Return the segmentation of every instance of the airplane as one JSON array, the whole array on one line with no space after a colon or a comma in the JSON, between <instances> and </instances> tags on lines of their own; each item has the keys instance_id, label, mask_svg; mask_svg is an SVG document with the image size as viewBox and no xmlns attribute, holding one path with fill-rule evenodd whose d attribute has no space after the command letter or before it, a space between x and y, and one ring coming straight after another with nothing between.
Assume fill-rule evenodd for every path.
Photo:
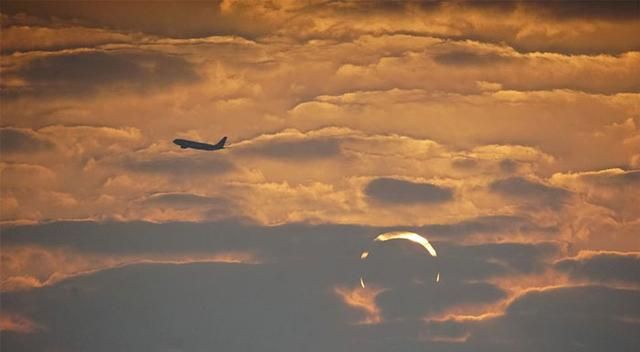
<instances>
[{"instance_id":1,"label":"airplane","mask_svg":"<svg viewBox=\"0 0 640 352\"><path fill-rule=\"evenodd\" d=\"M182 139L177 139L173 140L173 143L180 146L183 149L190 148L194 149L211 151L220 150L225 148L224 146L228 137L224 136L218 143L214 144L210 144L206 143L198 142Z\"/></svg>"}]
</instances>

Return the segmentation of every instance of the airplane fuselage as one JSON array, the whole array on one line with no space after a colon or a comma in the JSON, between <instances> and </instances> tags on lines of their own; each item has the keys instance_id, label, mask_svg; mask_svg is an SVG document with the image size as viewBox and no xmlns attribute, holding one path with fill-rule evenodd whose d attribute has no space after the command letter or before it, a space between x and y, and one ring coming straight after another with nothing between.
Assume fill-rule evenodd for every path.
<instances>
[{"instance_id":1,"label":"airplane fuselage","mask_svg":"<svg viewBox=\"0 0 640 352\"><path fill-rule=\"evenodd\" d=\"M202 150L206 150L210 151L224 149L224 146L198 142L182 139L176 139L172 142L184 149L187 148Z\"/></svg>"}]
</instances>

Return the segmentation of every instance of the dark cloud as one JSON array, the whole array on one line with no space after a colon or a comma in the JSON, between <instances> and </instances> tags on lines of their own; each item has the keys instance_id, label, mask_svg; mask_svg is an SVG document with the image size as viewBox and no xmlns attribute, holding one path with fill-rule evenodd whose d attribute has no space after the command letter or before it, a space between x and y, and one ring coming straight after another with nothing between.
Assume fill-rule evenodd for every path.
<instances>
[{"instance_id":1,"label":"dark cloud","mask_svg":"<svg viewBox=\"0 0 640 352\"><path fill-rule=\"evenodd\" d=\"M485 279L489 277L506 276L520 274L530 274L543 272L547 266L547 262L561 251L559 244L548 242L540 243L492 243L462 246L443 243L438 246L438 257L440 269L443 279L455 282L476 279Z\"/></svg>"},{"instance_id":2,"label":"dark cloud","mask_svg":"<svg viewBox=\"0 0 640 352\"><path fill-rule=\"evenodd\" d=\"M63 249L87 254L128 255L144 258L144 253L161 254L248 251L257 253L264 263L253 265L208 263L175 265L161 264L136 265L78 276L43 288L3 293L1 303L6 312L25 316L44 328L30 334L3 332L3 346L11 350L41 350L46 346L67 351L86 350L98 351L154 349L203 350L212 346L229 351L251 349L282 351L313 350L349 351L358 350L387 350L392 347L414 349L438 346L417 337L424 333L419 317L462 305L490 303L504 298L504 291L481 280L489 277L536 272L558 248L552 243L459 245L434 242L442 274L440 284L431 287L424 285L394 286L376 299L383 316L390 319L379 326L350 325L366 318L361 310L348 307L334 291L334 287L356 287L362 270L360 254L383 229L362 226L291 224L269 227L235 221L222 221L214 223L117 223L71 222L24 226L5 229L0 233L4 253L20 246L33 246L45 250ZM403 270L417 262L408 259L406 263L390 261L386 265L400 277L406 274ZM190 199L199 203L207 200L189 196L157 195L163 201ZM426 270L418 267L414 273Z\"/></svg>"},{"instance_id":3,"label":"dark cloud","mask_svg":"<svg viewBox=\"0 0 640 352\"><path fill-rule=\"evenodd\" d=\"M617 21L622 20L632 20L640 18L640 8L637 1L631 0L599 1L601 0L584 0L580 1L570 0L534 1L522 0L491 0L485 1L460 0L456 1L439 1L440 3L458 7L475 9L499 15L511 14L517 11L521 11L559 20L574 20L579 19Z\"/></svg>"},{"instance_id":4,"label":"dark cloud","mask_svg":"<svg viewBox=\"0 0 640 352\"><path fill-rule=\"evenodd\" d=\"M209 205L223 202L221 198L203 196L189 193L157 193L150 196L145 199L145 203L159 205L199 206L205 206Z\"/></svg>"},{"instance_id":5,"label":"dark cloud","mask_svg":"<svg viewBox=\"0 0 640 352\"><path fill-rule=\"evenodd\" d=\"M518 162L511 159L505 159L499 162L499 166L502 171L506 173L513 173L517 170L519 165Z\"/></svg>"},{"instance_id":6,"label":"dark cloud","mask_svg":"<svg viewBox=\"0 0 640 352\"><path fill-rule=\"evenodd\" d=\"M269 227L236 220L229 220L207 223L181 223L177 222L158 224L143 222L107 222L103 223L85 222L58 222L40 225L20 226L3 230L0 239L6 248L25 246L54 249L67 249L81 253L115 255L179 253L200 253L232 251L246 251L260 253L261 257L281 262L311 263L327 269L326 275L331 275L340 282L357 282L362 271L361 252L371 247L373 238L389 229L349 225L323 225L291 224ZM438 268L447 282L463 282L469 280L479 280L489 277L522 273L531 273L543 269L547 259L559 252L557 244L548 242L527 244L507 243L468 245L433 242L438 252ZM416 276L426 272L424 259L430 257L421 255L401 257L381 263L379 268L394 273L412 268ZM344 275L339 281L331 271L339 270Z\"/></svg>"},{"instance_id":7,"label":"dark cloud","mask_svg":"<svg viewBox=\"0 0 640 352\"><path fill-rule=\"evenodd\" d=\"M27 81L27 87L7 88L2 90L4 97L14 97L20 95L58 95L63 94L80 95L96 93L102 90L115 89L153 90L165 88L170 85L182 83L191 83L199 80L199 76L195 70L194 66L181 57L159 53L135 51L117 51L111 52L93 51L78 52L52 55L36 58L16 69L7 71L4 76Z\"/></svg>"},{"instance_id":8,"label":"dark cloud","mask_svg":"<svg viewBox=\"0 0 640 352\"><path fill-rule=\"evenodd\" d=\"M510 304L504 315L477 321L457 321L431 322L429 329L445 337L469 336L462 344L458 345L462 350L489 351L521 351L526 352L541 351L600 351L604 350L627 351L634 351L640 341L637 322L640 317L640 291L596 286L583 286L579 287L563 287L525 293Z\"/></svg>"},{"instance_id":9,"label":"dark cloud","mask_svg":"<svg viewBox=\"0 0 640 352\"><path fill-rule=\"evenodd\" d=\"M529 1L520 0L519 6L529 11L537 11L542 15L561 20L573 20L577 19L600 20L614 21L627 20L640 20L640 2L633 0L622 0L610 1L588 0L579 1L567 0L547 1L536 3Z\"/></svg>"},{"instance_id":10,"label":"dark cloud","mask_svg":"<svg viewBox=\"0 0 640 352\"><path fill-rule=\"evenodd\" d=\"M530 219L521 216L507 215L493 215L489 216L484 216L449 224L434 224L423 226L420 232L424 232L430 236L446 238L466 237L476 235L488 235L509 237L509 235L514 235L532 233L555 234L559 229L555 226L546 226L538 224Z\"/></svg>"},{"instance_id":11,"label":"dark cloud","mask_svg":"<svg viewBox=\"0 0 640 352\"><path fill-rule=\"evenodd\" d=\"M605 252L601 253L592 253L588 255L571 258L567 258L556 262L554 267L558 270L567 273L570 277L578 279L585 279L598 282L617 282L640 283L640 254L636 253L622 253Z\"/></svg>"},{"instance_id":12,"label":"dark cloud","mask_svg":"<svg viewBox=\"0 0 640 352\"><path fill-rule=\"evenodd\" d=\"M467 170L468 169L473 169L478 165L478 161L476 159L470 158L456 158L451 161L452 166L455 168Z\"/></svg>"},{"instance_id":13,"label":"dark cloud","mask_svg":"<svg viewBox=\"0 0 640 352\"><path fill-rule=\"evenodd\" d=\"M358 319L360 314L347 309L323 278L289 266L225 264L210 264L140 265L105 271L93 275L78 277L44 289L1 295L3 312L29 311L29 317L47 328L32 334L22 335L3 332L3 349L14 351L56 350L71 351L88 351L141 350L168 351L172 350L199 351L214 349L228 351L326 351L347 350L349 322Z\"/></svg>"},{"instance_id":14,"label":"dark cloud","mask_svg":"<svg viewBox=\"0 0 640 352\"><path fill-rule=\"evenodd\" d=\"M376 297L376 302L381 309L384 317L388 319L409 318L417 319L432 314L441 313L447 309L455 306L467 304L480 304L496 302L506 297L505 292L492 284L484 283L464 283L443 281L437 284L420 284L398 287L383 292ZM402 276L403 273L396 273Z\"/></svg>"},{"instance_id":15,"label":"dark cloud","mask_svg":"<svg viewBox=\"0 0 640 352\"><path fill-rule=\"evenodd\" d=\"M365 13L378 12L386 12L394 14L400 14L413 11L417 9L427 12L437 12L445 8L473 9L498 16L508 15L520 11L531 13L560 20L587 19L595 20L595 19L612 21L623 20L632 20L640 18L640 8L637 1L631 0L602 1L598 0L585 0L581 1L569 0L557 0L532 2L527 0L485 0L481 1L467 0L420 0L386 1L378 2L341 0L343 1L331 1L323 4L329 4L335 10L341 12L348 12L365 11ZM317 9L318 5L311 7Z\"/></svg>"},{"instance_id":16,"label":"dark cloud","mask_svg":"<svg viewBox=\"0 0 640 352\"><path fill-rule=\"evenodd\" d=\"M258 250L275 258L289 258L293 255L307 255L307 259L317 258L340 251L340 256L353 259L353 263L357 263L360 252L380 230L357 226L345 225L316 225L294 224L266 227L239 220L229 220L207 223L185 223L177 222L158 224L143 222L58 222L40 225L14 227L2 231L0 235L3 245L12 246L27 246L31 245L53 248L66 248L86 253L119 254L152 253L177 253Z\"/></svg>"},{"instance_id":17,"label":"dark cloud","mask_svg":"<svg viewBox=\"0 0 640 352\"><path fill-rule=\"evenodd\" d=\"M443 65L462 66L485 65L503 65L514 59L494 53L482 53L467 51L456 50L454 51L438 54L434 56L434 61Z\"/></svg>"},{"instance_id":18,"label":"dark cloud","mask_svg":"<svg viewBox=\"0 0 640 352\"><path fill-rule=\"evenodd\" d=\"M0 150L5 153L23 152L27 153L44 151L53 149L55 146L53 142L48 139L41 136L31 130L12 128L0 128Z\"/></svg>"},{"instance_id":19,"label":"dark cloud","mask_svg":"<svg viewBox=\"0 0 640 352\"><path fill-rule=\"evenodd\" d=\"M621 180L625 183L631 183L635 184L640 183L640 170L629 170L624 173L614 178Z\"/></svg>"},{"instance_id":20,"label":"dark cloud","mask_svg":"<svg viewBox=\"0 0 640 352\"><path fill-rule=\"evenodd\" d=\"M194 174L204 174L208 173L215 174L224 173L234 169L234 165L224 157L210 153L200 153L198 156L190 153L177 154L173 153L167 153L163 154L150 156L130 156L118 162L120 166L128 170L136 172L167 174L179 177L187 177Z\"/></svg>"},{"instance_id":21,"label":"dark cloud","mask_svg":"<svg viewBox=\"0 0 640 352\"><path fill-rule=\"evenodd\" d=\"M223 219L233 218L234 212L237 211L238 204L233 200L228 198L205 196L196 194L171 192L172 193L156 193L140 200L140 204L143 209L149 210L154 209L162 211L172 210L181 211L186 211L192 214L200 214L201 218L213 221Z\"/></svg>"},{"instance_id":22,"label":"dark cloud","mask_svg":"<svg viewBox=\"0 0 640 352\"><path fill-rule=\"evenodd\" d=\"M332 139L327 139L323 140L317 139L307 139L296 141L272 141L265 143L259 143L243 149L239 149L239 153L262 156L271 158L286 159L302 159L300 160L323 158L329 158L340 153L340 144L338 140Z\"/></svg>"},{"instance_id":23,"label":"dark cloud","mask_svg":"<svg viewBox=\"0 0 640 352\"><path fill-rule=\"evenodd\" d=\"M624 186L632 186L640 183L640 170L625 170L624 172L616 173L599 173L585 174L580 176L580 178L595 185L602 186L611 186L615 187Z\"/></svg>"},{"instance_id":24,"label":"dark cloud","mask_svg":"<svg viewBox=\"0 0 640 352\"><path fill-rule=\"evenodd\" d=\"M600 351L604 350L627 351L634 351L640 342L637 320L640 316L640 291L617 289L594 286L592 287L571 287L542 291L533 291L515 300L508 308L505 316L500 318L475 332L470 340L471 344L478 342L483 345L496 346L502 341L507 343L502 350L538 351L542 349L548 351ZM625 321L625 316L631 320Z\"/></svg>"},{"instance_id":25,"label":"dark cloud","mask_svg":"<svg viewBox=\"0 0 640 352\"><path fill-rule=\"evenodd\" d=\"M553 187L532 181L522 177L513 177L505 179L499 180L492 182L489 186L490 191L509 197L521 199L528 201L533 201L542 205L554 208L558 208L563 205L566 200L570 197L571 192L561 188Z\"/></svg>"},{"instance_id":26,"label":"dark cloud","mask_svg":"<svg viewBox=\"0 0 640 352\"><path fill-rule=\"evenodd\" d=\"M20 52L39 51L57 51L66 49L95 48L102 45L111 44L121 44L133 41L134 36L128 37L127 35L115 32L111 32L95 28L88 28L73 26L68 27L31 25L25 24L15 26L3 26L3 45L0 49L0 53L8 55ZM13 18L8 17L7 22L12 22Z\"/></svg>"},{"instance_id":27,"label":"dark cloud","mask_svg":"<svg viewBox=\"0 0 640 352\"><path fill-rule=\"evenodd\" d=\"M426 204L440 203L452 200L454 193L452 189L427 183L419 183L389 178L377 178L368 183L364 190L365 194L369 197L375 200L387 203L404 204L415 204L419 203Z\"/></svg>"},{"instance_id":28,"label":"dark cloud","mask_svg":"<svg viewBox=\"0 0 640 352\"><path fill-rule=\"evenodd\" d=\"M207 1L139 1L128 3L109 1L71 1L67 2L33 1L4 1L2 9L3 13L16 17L21 13L30 15L31 21L53 25L63 23L70 23L129 32L139 32L175 38L197 38L218 35L239 35L249 37L254 37L268 33L272 28L269 20L252 11L261 8L261 5L249 6L233 6L229 11L223 12L221 8L221 0Z\"/></svg>"}]
</instances>

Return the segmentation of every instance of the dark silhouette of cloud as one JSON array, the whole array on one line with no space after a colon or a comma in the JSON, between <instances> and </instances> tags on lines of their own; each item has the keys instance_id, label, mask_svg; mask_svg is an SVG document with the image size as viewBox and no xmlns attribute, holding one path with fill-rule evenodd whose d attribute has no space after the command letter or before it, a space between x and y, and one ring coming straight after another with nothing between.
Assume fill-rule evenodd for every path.
<instances>
[{"instance_id":1,"label":"dark silhouette of cloud","mask_svg":"<svg viewBox=\"0 0 640 352\"><path fill-rule=\"evenodd\" d=\"M572 1L574 0L563 0L536 2L524 0L484 1L462 0L451 1L439 0L426 2L426 9L434 8L433 3L450 6L453 5L463 8L468 8L480 10L492 13L498 15L510 14L517 11L522 11L531 13L535 13L541 16L550 17L558 20L593 19L612 21L638 19L640 15L638 14L639 8L637 2L630 0L624 0L609 2L604 2L596 0ZM412 0L405 3L414 3Z\"/></svg>"},{"instance_id":2,"label":"dark silhouette of cloud","mask_svg":"<svg viewBox=\"0 0 640 352\"><path fill-rule=\"evenodd\" d=\"M452 200L454 193L452 189L427 183L419 183L390 178L378 178L369 182L365 188L364 191L367 196L375 200L387 203L402 204L429 204L446 202Z\"/></svg>"},{"instance_id":3,"label":"dark silhouette of cloud","mask_svg":"<svg viewBox=\"0 0 640 352\"><path fill-rule=\"evenodd\" d=\"M536 233L553 234L558 231L558 227L540 225L531 220L521 216L507 215L493 215L489 216L483 216L449 224L434 224L423 226L420 230L432 236L446 238L452 238L465 237L484 234L489 235L504 235L506 238L513 234L522 233Z\"/></svg>"},{"instance_id":4,"label":"dark silhouette of cloud","mask_svg":"<svg viewBox=\"0 0 640 352\"><path fill-rule=\"evenodd\" d=\"M128 170L136 172L169 174L177 176L183 176L191 174L213 173L211 174L224 173L232 170L236 167L225 158L219 155L214 155L209 152L199 152L200 155L189 154L183 153L184 155L173 153L168 153L150 156L134 155L118 161L119 165Z\"/></svg>"},{"instance_id":5,"label":"dark silhouette of cloud","mask_svg":"<svg viewBox=\"0 0 640 352\"><path fill-rule=\"evenodd\" d=\"M258 143L247 148L239 149L239 153L281 159L292 159L301 160L323 158L330 158L340 153L340 144L338 140L334 139L304 139L306 140L288 141L270 141L266 143Z\"/></svg>"},{"instance_id":6,"label":"dark silhouette of cloud","mask_svg":"<svg viewBox=\"0 0 640 352\"><path fill-rule=\"evenodd\" d=\"M610 173L612 174L603 173L587 174L579 176L579 178L598 186L630 186L636 184L640 184L640 170L627 170L620 173Z\"/></svg>"},{"instance_id":7,"label":"dark silhouette of cloud","mask_svg":"<svg viewBox=\"0 0 640 352\"><path fill-rule=\"evenodd\" d=\"M562 0L538 2L523 0L486 1L460 0L435 0L423 1L408 0L404 1L365 2L359 1L337 1L332 3L341 5L332 7L337 11L346 12L366 11L370 12L374 11L394 13L401 13L418 9L427 12L436 12L448 7L463 9L467 8L481 11L498 16L511 14L517 11L535 13L541 16L551 17L557 20L567 20L584 19L613 21L638 19L640 9L636 1L630 0L621 0L610 2L606 2L595 0L576 1L570 0Z\"/></svg>"},{"instance_id":8,"label":"dark silhouette of cloud","mask_svg":"<svg viewBox=\"0 0 640 352\"><path fill-rule=\"evenodd\" d=\"M0 128L0 150L5 153L24 152L26 153L44 151L53 149L55 145L52 141L39 135L31 130L12 128Z\"/></svg>"},{"instance_id":9,"label":"dark silhouette of cloud","mask_svg":"<svg viewBox=\"0 0 640 352\"><path fill-rule=\"evenodd\" d=\"M560 271L567 273L570 277L578 279L585 279L598 282L617 282L640 283L640 253L618 253L610 252L596 253L595 252L587 255L563 259L555 263L555 268Z\"/></svg>"},{"instance_id":10,"label":"dark silhouette of cloud","mask_svg":"<svg viewBox=\"0 0 640 352\"><path fill-rule=\"evenodd\" d=\"M492 182L489 186L489 190L507 197L517 198L530 201L535 201L541 205L553 208L558 208L563 205L572 193L564 189L545 185L541 183L534 182L522 177L512 177Z\"/></svg>"},{"instance_id":11,"label":"dark silhouette of cloud","mask_svg":"<svg viewBox=\"0 0 640 352\"><path fill-rule=\"evenodd\" d=\"M262 6L241 6L232 11L222 12L221 7L222 0L210 1L181 2L169 1L133 2L125 6L121 3L96 1L86 2L69 2L53 3L45 1L7 1L3 6L3 13L14 16L22 13L26 13L36 18L38 22L53 25L64 22L129 32L140 32L174 38L199 38L217 35L238 35L246 37L255 37L269 32L272 27L267 19L249 10ZM139 18L146 18L142 22Z\"/></svg>"},{"instance_id":12,"label":"dark silhouette of cloud","mask_svg":"<svg viewBox=\"0 0 640 352\"><path fill-rule=\"evenodd\" d=\"M459 305L492 303L505 298L502 289L481 280L491 277L537 272L558 249L554 243L461 245L433 242L438 251L442 275L435 292L425 285L397 286L377 297L381 315L388 320L379 325L351 325L365 318L363 311L348 307L334 291L334 287L356 287L362 270L360 254L383 229L361 226L292 224L269 227L238 221L222 221L214 223L120 223L68 222L5 228L0 234L4 252L23 246L113 256L158 254L248 251L258 253L263 264L194 263L190 264L138 264L76 276L42 288L3 293L0 299L5 312L25 316L44 328L29 334L3 332L3 347L13 350L41 350L46 346L68 351L84 350L103 351L118 349L166 349L201 350L214 346L229 351L255 349L270 351L325 350L337 351L384 350L391 347L412 349L456 346L419 339L425 332L420 316L441 312ZM198 203L208 201L191 195L156 195L167 202L190 200ZM478 327L450 323L453 327L441 329L442 335L450 330L481 331ZM406 267L393 262L387 264L397 272Z\"/></svg>"},{"instance_id":13,"label":"dark silhouette of cloud","mask_svg":"<svg viewBox=\"0 0 640 352\"><path fill-rule=\"evenodd\" d=\"M357 283L361 269L360 253L371 246L371 241L379 234L390 229L348 225L323 225L291 224L269 227L236 220L228 220L208 223L184 223L176 222L159 224L144 222L106 222L102 223L88 222L57 222L48 224L20 226L3 230L0 236L4 248L31 246L50 250L64 249L82 253L108 255L162 254L246 251L257 253L267 261L304 263L304 261L328 269L324 275L332 276L339 282ZM548 242L526 244L506 243L463 245L434 241L433 245L437 248L440 270L448 282L462 282L468 280L481 280L489 277L525 273L532 273L543 269L546 259L560 251L556 244ZM409 268L412 262L403 259L398 268ZM345 275L339 280L331 270L338 270ZM425 271L417 267L418 272Z\"/></svg>"},{"instance_id":14,"label":"dark silhouette of cloud","mask_svg":"<svg viewBox=\"0 0 640 352\"><path fill-rule=\"evenodd\" d=\"M591 351L601 351L605 349L620 351L634 351L640 341L636 323L622 319L626 316L637 319L640 315L640 291L593 286L595 287L570 287L538 292L534 291L519 298L510 305L505 316L496 321L495 325L477 335L486 344L494 344L503 338L510 342L511 351L517 346L526 352L543 349L549 351L570 351L574 350Z\"/></svg>"},{"instance_id":15,"label":"dark silhouette of cloud","mask_svg":"<svg viewBox=\"0 0 640 352\"><path fill-rule=\"evenodd\" d=\"M491 243L461 246L443 243L438 248L439 259L442 276L450 278L456 281L462 281L474 279L484 279L489 277L519 274L531 274L543 271L547 266L546 262L559 253L561 249L558 244L549 242L527 244L521 243Z\"/></svg>"},{"instance_id":16,"label":"dark silhouette of cloud","mask_svg":"<svg viewBox=\"0 0 640 352\"><path fill-rule=\"evenodd\" d=\"M472 158L456 158L451 161L451 163L454 168L461 169L474 169L479 164L477 160Z\"/></svg>"},{"instance_id":17,"label":"dark silhouette of cloud","mask_svg":"<svg viewBox=\"0 0 640 352\"><path fill-rule=\"evenodd\" d=\"M519 0L520 6L527 10L538 11L544 16L549 16L561 20L573 20L578 19L601 20L614 21L629 20L631 21L640 19L640 5L637 1L629 0L625 0L606 2L596 0L576 1L569 0L553 1L547 1L537 4L529 1Z\"/></svg>"},{"instance_id":18,"label":"dark silhouette of cloud","mask_svg":"<svg viewBox=\"0 0 640 352\"><path fill-rule=\"evenodd\" d=\"M503 65L514 60L513 58L502 56L496 53L481 53L469 51L456 50L448 52L435 55L433 60L442 65L465 66L469 66L476 65L480 66L485 65Z\"/></svg>"},{"instance_id":19,"label":"dark silhouette of cloud","mask_svg":"<svg viewBox=\"0 0 640 352\"><path fill-rule=\"evenodd\" d=\"M501 161L500 161L499 165L501 170L506 173L512 173L516 171L517 171L519 165L518 162L511 159L505 159Z\"/></svg>"},{"instance_id":20,"label":"dark silhouette of cloud","mask_svg":"<svg viewBox=\"0 0 640 352\"><path fill-rule=\"evenodd\" d=\"M221 203L225 203L224 199L204 196L188 193L157 193L152 195L151 195L145 199L145 203L159 205L168 205L191 206L204 206Z\"/></svg>"},{"instance_id":21,"label":"dark silhouette of cloud","mask_svg":"<svg viewBox=\"0 0 640 352\"><path fill-rule=\"evenodd\" d=\"M640 340L637 327L640 316L640 291L628 289L618 289L600 286L582 286L578 287L562 287L528 292L514 300L507 309L504 315L477 321L457 321L431 322L429 329L444 337L469 336L460 346L464 350L487 351L521 351L526 352L541 351L594 351L611 350L627 352L635 350Z\"/></svg>"},{"instance_id":22,"label":"dark silhouette of cloud","mask_svg":"<svg viewBox=\"0 0 640 352\"><path fill-rule=\"evenodd\" d=\"M431 323L427 326L417 318L423 313L437 312L457 304L489 303L502 298L504 293L492 285L484 283L443 283L435 293L418 286L387 291L376 299L388 321L377 326L350 325L362 318L362 312L348 308L331 290L338 270L301 263L300 267L286 263L253 265L209 263L134 265L77 277L41 289L3 294L0 298L6 313L28 313L29 318L45 328L30 334L3 332L3 347L13 350L40 350L47 346L69 351L82 350L106 351L116 349L169 349L198 350L213 346L230 351L250 349L287 351L308 350L356 351L383 350L391 344L397 348L432 349L439 345L447 350L506 351L534 351L541 346L550 351L571 350L570 346L581 345L581 350L598 351L605 344L615 343L615 351L632 351L638 340L634 320L640 316L640 292L602 287L564 287L526 293L511 303L503 316L470 322L450 321ZM430 336L470 336L466 342L449 345L418 338L426 333Z\"/></svg>"},{"instance_id":23,"label":"dark silhouette of cloud","mask_svg":"<svg viewBox=\"0 0 640 352\"><path fill-rule=\"evenodd\" d=\"M462 304L479 304L496 302L506 297L506 293L494 285L486 283L465 283L443 281L437 284L428 283L419 285L409 285L388 290L381 293L376 297L376 302L381 309L384 317L388 319L409 318L417 319L430 314L441 313L447 309ZM397 275L404 275L400 271Z\"/></svg>"},{"instance_id":24,"label":"dark silhouette of cloud","mask_svg":"<svg viewBox=\"0 0 640 352\"><path fill-rule=\"evenodd\" d=\"M12 312L30 310L30 318L47 328L36 333L25 335L3 332L3 349L14 351L44 350L51 349L68 351L161 350L178 350L197 351L214 349L228 351L333 351L347 343L348 322L357 319L361 313L348 309L331 290L327 282L310 271L299 271L289 266L225 264L202 264L169 265L154 264L130 266L72 279L48 288L15 294L2 294L2 308Z\"/></svg>"},{"instance_id":25,"label":"dark silhouette of cloud","mask_svg":"<svg viewBox=\"0 0 640 352\"><path fill-rule=\"evenodd\" d=\"M115 87L142 91L160 89L174 84L195 82L200 79L192 64L180 57L156 52L140 51L83 51L37 57L16 69L6 71L5 76L27 81L28 87L24 87L3 89L3 96L12 97L28 95L77 95L92 94L101 90Z\"/></svg>"}]
</instances>

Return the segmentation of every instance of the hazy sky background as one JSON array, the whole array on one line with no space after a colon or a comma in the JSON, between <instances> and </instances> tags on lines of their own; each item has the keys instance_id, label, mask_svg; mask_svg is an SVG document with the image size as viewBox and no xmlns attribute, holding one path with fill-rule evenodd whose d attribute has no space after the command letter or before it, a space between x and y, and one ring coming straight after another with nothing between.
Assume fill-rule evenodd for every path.
<instances>
[{"instance_id":1,"label":"hazy sky background","mask_svg":"<svg viewBox=\"0 0 640 352\"><path fill-rule=\"evenodd\" d=\"M247 1L3 1L0 5L1 33L0 95L1 347L9 351L634 351L640 344L640 37L640 1L631 1ZM362 271L360 254L379 233L395 230L412 230L428 238L437 250L442 281L436 285L418 280L392 281L361 288L358 279ZM429 271L416 256L415 246L396 246L400 256L380 266L395 278L413 278ZM232 148L217 152L182 150L170 142L176 137L216 143L225 134Z\"/></svg>"}]
</instances>

